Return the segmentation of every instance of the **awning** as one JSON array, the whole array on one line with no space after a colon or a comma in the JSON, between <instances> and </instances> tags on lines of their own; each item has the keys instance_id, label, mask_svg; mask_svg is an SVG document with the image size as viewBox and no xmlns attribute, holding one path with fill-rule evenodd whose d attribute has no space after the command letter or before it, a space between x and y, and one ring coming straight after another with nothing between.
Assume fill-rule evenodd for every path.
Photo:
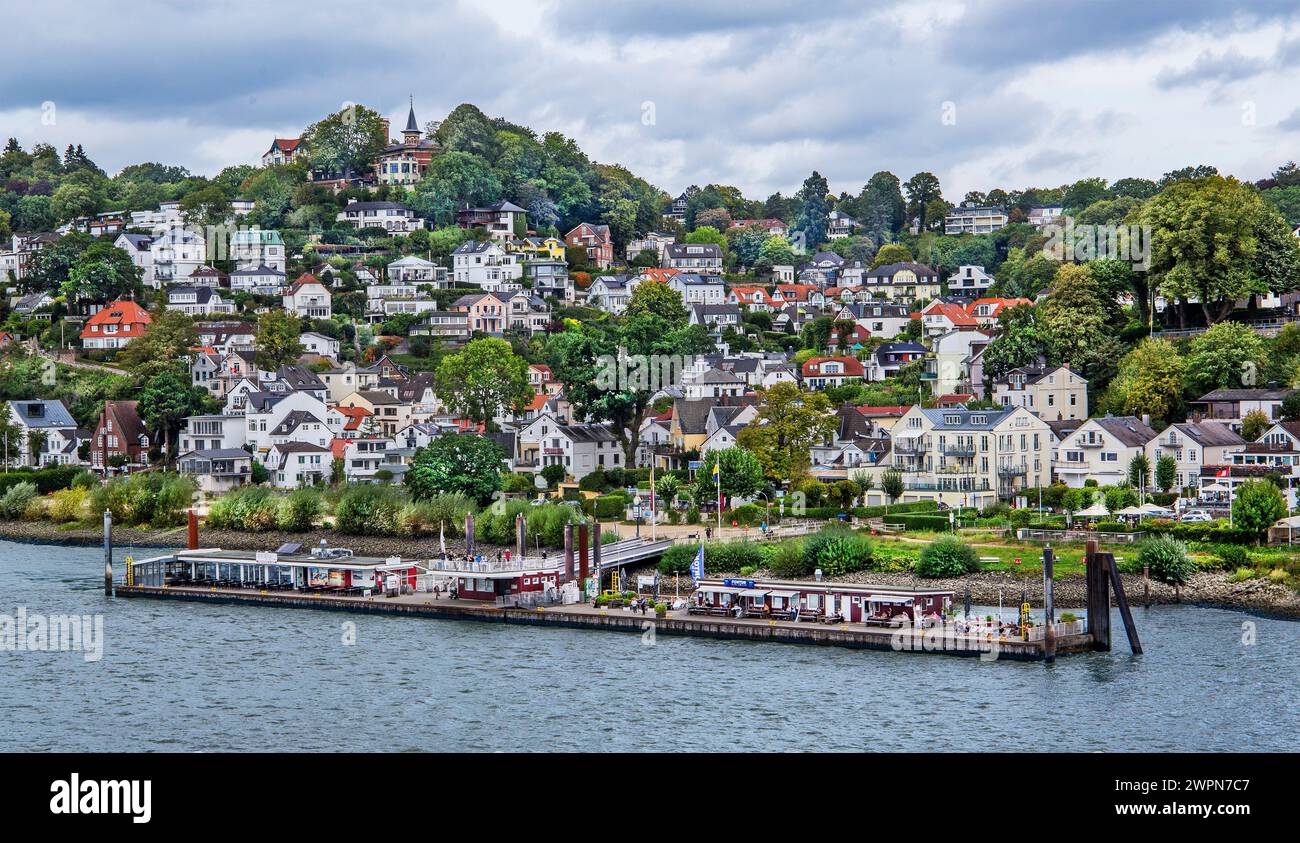
<instances>
[{"instance_id":1,"label":"awning","mask_svg":"<svg viewBox=\"0 0 1300 843\"><path fill-rule=\"evenodd\" d=\"M791 591L773 591L769 593L771 597L778 598L793 599L799 597L799 592Z\"/></svg>"},{"instance_id":2,"label":"awning","mask_svg":"<svg viewBox=\"0 0 1300 843\"><path fill-rule=\"evenodd\" d=\"M909 605L914 602L912 598L893 596L873 595L867 598L869 602L882 603L898 605Z\"/></svg>"},{"instance_id":3,"label":"awning","mask_svg":"<svg viewBox=\"0 0 1300 843\"><path fill-rule=\"evenodd\" d=\"M725 594L735 595L740 593L745 590L732 587L716 586L700 586L697 590L704 593Z\"/></svg>"},{"instance_id":4,"label":"awning","mask_svg":"<svg viewBox=\"0 0 1300 843\"><path fill-rule=\"evenodd\" d=\"M768 594L768 589L752 588L746 589L739 589L737 593L741 596L754 597L759 597Z\"/></svg>"}]
</instances>

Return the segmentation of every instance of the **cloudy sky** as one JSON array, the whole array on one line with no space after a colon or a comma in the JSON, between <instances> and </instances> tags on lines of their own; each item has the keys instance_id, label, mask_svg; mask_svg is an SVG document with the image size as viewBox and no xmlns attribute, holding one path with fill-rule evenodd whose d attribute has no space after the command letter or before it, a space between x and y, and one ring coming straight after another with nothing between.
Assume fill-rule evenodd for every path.
<instances>
[{"instance_id":1,"label":"cloudy sky","mask_svg":"<svg viewBox=\"0 0 1300 843\"><path fill-rule=\"evenodd\" d=\"M462 101L532 128L569 133L597 161L622 163L672 193L692 183L732 183L754 198L794 190L813 168L827 176L833 191L857 191L873 172L887 168L905 179L920 169L938 174L950 201L970 190L1058 185L1088 175L1157 177L1182 165L1208 163L1246 179L1265 177L1282 161L1300 157L1300 104L1294 80L1300 64L1300 5L1293 0L1167 0L816 2L669 0L635 4L606 0L516 0L366 4L317 0L307 6L185 0L135 0L129 3L0 0L0 30L7 31L0 68L0 134L23 142L78 143L110 174L128 163L156 160L210 175L233 163L256 163L274 136L297 136L306 124L352 100L379 109L400 126L412 93L420 122L439 119Z\"/></svg>"}]
</instances>

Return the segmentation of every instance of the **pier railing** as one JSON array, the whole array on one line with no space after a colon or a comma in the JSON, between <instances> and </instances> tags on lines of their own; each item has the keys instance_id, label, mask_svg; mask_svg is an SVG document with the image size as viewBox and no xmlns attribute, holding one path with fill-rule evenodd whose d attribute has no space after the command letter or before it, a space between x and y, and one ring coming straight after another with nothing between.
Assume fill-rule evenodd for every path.
<instances>
[{"instance_id":1,"label":"pier railing","mask_svg":"<svg viewBox=\"0 0 1300 843\"><path fill-rule=\"evenodd\" d=\"M1125 532L1113 532L1094 530L1066 530L1021 528L1016 530L1016 537L1021 540L1061 542L1065 541L1078 542L1095 541L1102 543L1136 544L1147 536L1146 531Z\"/></svg>"}]
</instances>

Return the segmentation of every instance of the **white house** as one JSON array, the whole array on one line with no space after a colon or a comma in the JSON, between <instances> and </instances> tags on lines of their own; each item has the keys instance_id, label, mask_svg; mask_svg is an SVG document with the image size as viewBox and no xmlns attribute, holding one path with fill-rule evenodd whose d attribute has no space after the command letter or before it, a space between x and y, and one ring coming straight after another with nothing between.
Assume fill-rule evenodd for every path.
<instances>
[{"instance_id":1,"label":"white house","mask_svg":"<svg viewBox=\"0 0 1300 843\"><path fill-rule=\"evenodd\" d=\"M541 415L521 430L517 437L519 451L518 466L539 472L549 464L563 465L567 474L578 480L598 468L623 467L623 455L620 443L607 426L596 424L563 424L548 412Z\"/></svg>"},{"instance_id":2,"label":"white house","mask_svg":"<svg viewBox=\"0 0 1300 843\"><path fill-rule=\"evenodd\" d=\"M232 232L230 240L230 257L236 262L236 269L255 269L261 267L268 267L284 274L286 267L286 255L284 243L278 231L253 228L243 228Z\"/></svg>"},{"instance_id":3,"label":"white house","mask_svg":"<svg viewBox=\"0 0 1300 843\"><path fill-rule=\"evenodd\" d=\"M6 443L8 460L20 465L42 466L79 463L77 448L79 444L76 422L61 400L11 400L8 404L10 422L19 431L16 440ZM38 446L33 453L32 445Z\"/></svg>"},{"instance_id":4,"label":"white house","mask_svg":"<svg viewBox=\"0 0 1300 843\"><path fill-rule=\"evenodd\" d=\"M286 277L284 271L263 265L238 270L229 274L230 290L231 294L243 292L252 294L273 296L282 295L285 287Z\"/></svg>"},{"instance_id":5,"label":"white house","mask_svg":"<svg viewBox=\"0 0 1300 843\"><path fill-rule=\"evenodd\" d=\"M1157 436L1146 420L1130 416L1109 416L1087 419L1057 446L1057 459L1053 468L1058 480L1074 488L1083 487L1088 479L1095 480L1099 486L1116 485L1126 481L1130 463L1135 456L1146 453L1148 443Z\"/></svg>"},{"instance_id":6,"label":"white house","mask_svg":"<svg viewBox=\"0 0 1300 843\"><path fill-rule=\"evenodd\" d=\"M303 318L328 319L332 313L332 298L328 289L312 275L304 274L297 279L283 295L282 304L284 309Z\"/></svg>"},{"instance_id":7,"label":"white house","mask_svg":"<svg viewBox=\"0 0 1300 843\"><path fill-rule=\"evenodd\" d=\"M338 358L340 351L340 341L317 332L310 331L301 333L298 340L306 353L314 354L334 359Z\"/></svg>"},{"instance_id":8,"label":"white house","mask_svg":"<svg viewBox=\"0 0 1300 843\"><path fill-rule=\"evenodd\" d=\"M503 282L520 279L524 273L519 253L508 253L496 240L482 241L467 241L452 252L453 267L452 274L455 286L495 286Z\"/></svg>"},{"instance_id":9,"label":"white house","mask_svg":"<svg viewBox=\"0 0 1300 843\"><path fill-rule=\"evenodd\" d=\"M271 447L263 463L270 473L273 486L279 488L293 489L328 481L331 475L332 455L329 448L305 442L289 441Z\"/></svg>"},{"instance_id":10,"label":"white house","mask_svg":"<svg viewBox=\"0 0 1300 843\"><path fill-rule=\"evenodd\" d=\"M1247 444L1243 438L1223 423L1208 421L1172 424L1149 441L1145 449L1151 466L1151 475L1148 482L1153 484L1156 464L1163 456L1173 457L1176 464L1174 490L1198 486L1203 466L1231 464L1234 460L1232 455L1243 451Z\"/></svg>"},{"instance_id":11,"label":"white house","mask_svg":"<svg viewBox=\"0 0 1300 843\"><path fill-rule=\"evenodd\" d=\"M387 201L363 201L350 200L344 209L336 215L337 222L346 222L359 230L369 228L381 228L391 233L406 233L425 228L425 220L415 214L413 210L398 203Z\"/></svg>"}]
</instances>

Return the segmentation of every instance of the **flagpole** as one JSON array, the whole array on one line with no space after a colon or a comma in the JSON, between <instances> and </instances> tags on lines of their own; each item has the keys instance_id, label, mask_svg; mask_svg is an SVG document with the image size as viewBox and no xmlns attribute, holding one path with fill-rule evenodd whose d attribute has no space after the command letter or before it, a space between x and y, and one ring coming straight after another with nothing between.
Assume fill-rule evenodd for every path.
<instances>
[{"instance_id":1,"label":"flagpole","mask_svg":"<svg viewBox=\"0 0 1300 843\"><path fill-rule=\"evenodd\" d=\"M717 487L717 514L718 536L720 542L722 539L721 533L722 527L722 499L720 475L720 457L717 457L715 463L714 474Z\"/></svg>"}]
</instances>

